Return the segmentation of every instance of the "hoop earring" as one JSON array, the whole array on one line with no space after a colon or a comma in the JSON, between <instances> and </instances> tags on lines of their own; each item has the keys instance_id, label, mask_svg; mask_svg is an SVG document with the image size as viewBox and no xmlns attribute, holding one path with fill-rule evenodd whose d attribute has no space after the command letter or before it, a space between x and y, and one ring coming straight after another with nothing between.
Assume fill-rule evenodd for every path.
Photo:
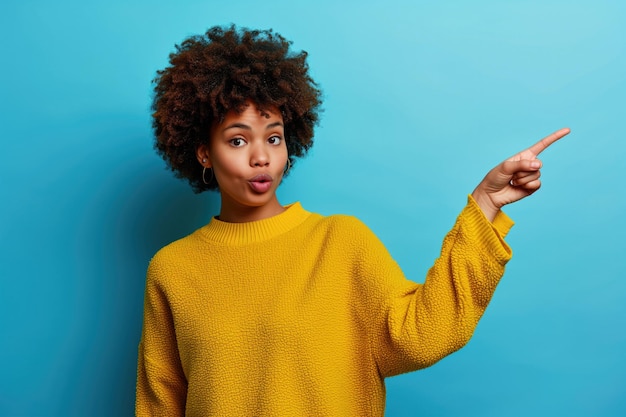
<instances>
[{"instance_id":1,"label":"hoop earring","mask_svg":"<svg viewBox=\"0 0 626 417\"><path fill-rule=\"evenodd\" d=\"M202 176L203 183L206 185L210 185L214 177L213 171L214 170L210 169L211 174L210 178L208 182L207 181L205 178L206 167L203 167Z\"/></svg>"},{"instance_id":2,"label":"hoop earring","mask_svg":"<svg viewBox=\"0 0 626 417\"><path fill-rule=\"evenodd\" d=\"M291 167L290 158L288 157L287 161L286 168L283 173L283 175L286 175L289 171Z\"/></svg>"}]
</instances>

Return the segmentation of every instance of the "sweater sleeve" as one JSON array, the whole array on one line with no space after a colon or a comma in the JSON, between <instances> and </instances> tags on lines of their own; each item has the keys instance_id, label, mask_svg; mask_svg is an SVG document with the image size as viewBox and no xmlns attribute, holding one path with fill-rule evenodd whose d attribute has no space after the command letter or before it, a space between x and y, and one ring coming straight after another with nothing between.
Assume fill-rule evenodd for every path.
<instances>
[{"instance_id":1,"label":"sweater sleeve","mask_svg":"<svg viewBox=\"0 0 626 417\"><path fill-rule=\"evenodd\" d=\"M444 239L440 255L429 271L423 285L406 280L400 269L376 237L367 249L372 256L363 262L369 271L366 278L380 286L375 291L382 297L372 305L374 314L371 344L375 360L382 376L390 376L429 366L462 347L467 343L486 308L504 271L505 265L511 257L511 250L503 239L513 223L502 211L491 223L484 215L470 195L467 205L458 217L454 226Z\"/></svg>"},{"instance_id":2,"label":"sweater sleeve","mask_svg":"<svg viewBox=\"0 0 626 417\"><path fill-rule=\"evenodd\" d=\"M135 411L137 416L184 416L187 391L187 383L179 358L173 319L168 300L159 278L163 273L155 256L148 269L144 302L144 312L142 333L139 349Z\"/></svg>"}]
</instances>

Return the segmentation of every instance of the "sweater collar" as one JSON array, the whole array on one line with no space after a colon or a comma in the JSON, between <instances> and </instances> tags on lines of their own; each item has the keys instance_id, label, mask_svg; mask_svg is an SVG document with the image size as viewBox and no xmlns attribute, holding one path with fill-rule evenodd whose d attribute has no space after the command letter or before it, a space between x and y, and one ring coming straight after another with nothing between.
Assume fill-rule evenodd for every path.
<instances>
[{"instance_id":1,"label":"sweater collar","mask_svg":"<svg viewBox=\"0 0 626 417\"><path fill-rule=\"evenodd\" d=\"M231 223L222 221L213 217L210 222L199 230L202 236L206 239L214 242L233 245L244 245L267 240L289 231L305 221L311 213L303 209L299 201L287 206L285 211L275 216L269 218L251 222L241 223Z\"/></svg>"}]
</instances>

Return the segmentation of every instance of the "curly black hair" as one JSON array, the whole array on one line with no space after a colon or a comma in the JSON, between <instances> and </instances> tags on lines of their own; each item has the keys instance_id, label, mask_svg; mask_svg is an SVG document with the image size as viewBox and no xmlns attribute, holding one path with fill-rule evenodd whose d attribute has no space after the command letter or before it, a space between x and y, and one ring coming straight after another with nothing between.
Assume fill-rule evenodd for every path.
<instances>
[{"instance_id":1,"label":"curly black hair","mask_svg":"<svg viewBox=\"0 0 626 417\"><path fill-rule=\"evenodd\" d=\"M195 192L218 189L218 185L213 178L209 184L205 184L202 178L202 167L197 161L196 150L199 146L208 142L211 125L222 122L228 110L242 111L250 100L262 111L269 108L278 108L283 116L286 142L291 166L295 163L294 158L304 156L313 143L314 128L318 121L321 103L321 91L308 73L307 55L306 51L294 52L290 50L291 42L272 30L259 30L239 29L232 25L228 27L212 27L205 34L186 38L169 57L170 66L157 72L157 76L153 81L155 94L152 106L156 150L177 177L187 179Z\"/></svg>"}]
</instances>

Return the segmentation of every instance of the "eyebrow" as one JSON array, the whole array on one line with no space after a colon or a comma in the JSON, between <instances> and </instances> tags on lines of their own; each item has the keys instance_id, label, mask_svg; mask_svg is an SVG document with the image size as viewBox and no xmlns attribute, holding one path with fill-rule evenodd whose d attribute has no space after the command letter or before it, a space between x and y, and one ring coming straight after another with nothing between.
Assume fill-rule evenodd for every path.
<instances>
[{"instance_id":1,"label":"eyebrow","mask_svg":"<svg viewBox=\"0 0 626 417\"><path fill-rule=\"evenodd\" d=\"M230 129L237 128L247 130L252 130L250 126L242 123L238 123L236 122L224 128L222 131L225 131ZM281 122L273 122L275 123L268 124L265 129L268 130L272 129L276 127L284 127L283 123Z\"/></svg>"}]
</instances>

